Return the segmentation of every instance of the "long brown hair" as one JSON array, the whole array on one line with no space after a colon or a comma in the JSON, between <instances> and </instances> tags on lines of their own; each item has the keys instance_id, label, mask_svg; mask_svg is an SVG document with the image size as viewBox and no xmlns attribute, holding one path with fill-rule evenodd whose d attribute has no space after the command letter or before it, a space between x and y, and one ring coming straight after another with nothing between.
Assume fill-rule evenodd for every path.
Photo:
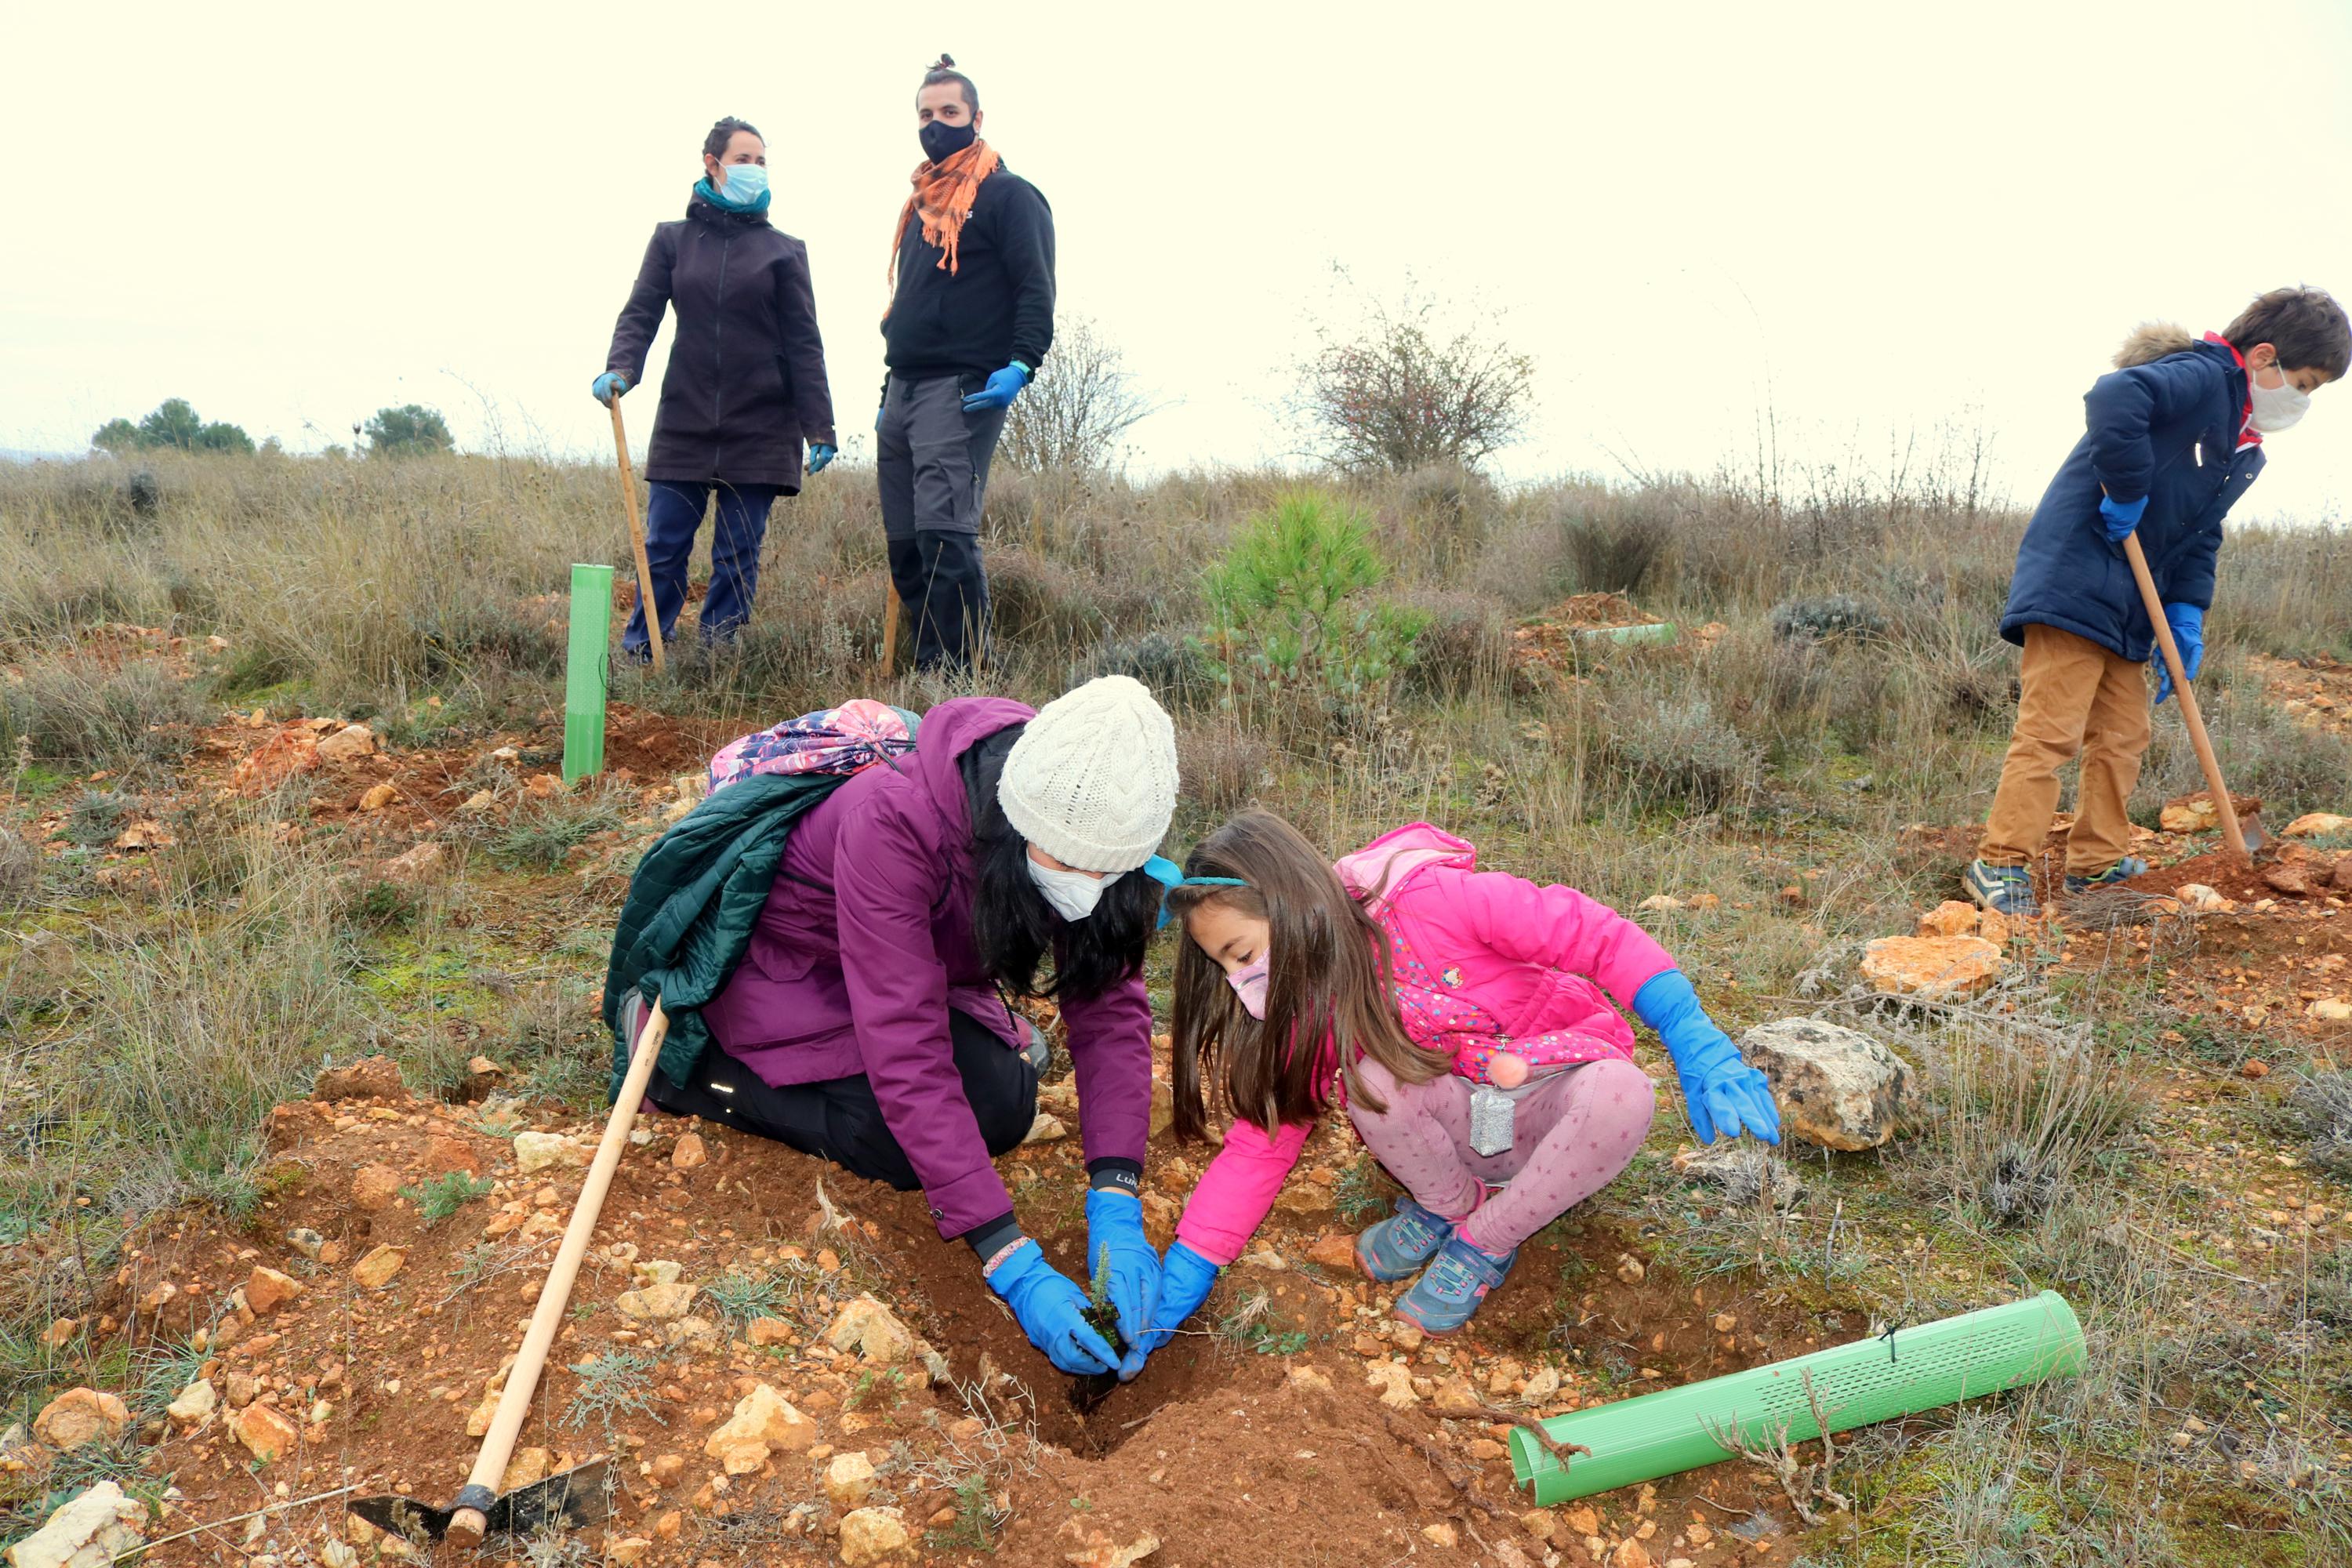
<instances>
[{"instance_id":1,"label":"long brown hair","mask_svg":"<svg viewBox=\"0 0 2352 1568\"><path fill-rule=\"evenodd\" d=\"M1255 809L1237 816L1195 846L1185 865L1186 877L1236 879L1244 887L1176 887L1167 900L1177 918L1213 903L1268 921L1269 982L1263 1022L1248 1016L1217 962L1186 935L1175 958L1173 1017L1174 1128L1181 1140L1196 1141L1205 1134L1209 1102L1274 1134L1281 1124L1309 1121L1329 1104L1328 1081L1318 1068L1324 1051L1333 1049L1351 1100L1375 1112L1387 1109L1358 1079L1357 1058L1368 1056L1404 1083L1430 1082L1450 1069L1447 1057L1414 1044L1405 1032L1393 995L1387 937L1351 897L1326 858L1286 820Z\"/></svg>"}]
</instances>

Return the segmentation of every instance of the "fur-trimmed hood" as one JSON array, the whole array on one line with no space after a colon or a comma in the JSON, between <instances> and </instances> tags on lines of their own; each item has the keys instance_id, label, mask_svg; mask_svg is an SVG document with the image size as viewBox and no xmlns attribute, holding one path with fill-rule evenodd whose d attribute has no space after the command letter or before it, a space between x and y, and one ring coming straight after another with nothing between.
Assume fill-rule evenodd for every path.
<instances>
[{"instance_id":1,"label":"fur-trimmed hood","mask_svg":"<svg viewBox=\"0 0 2352 1568\"><path fill-rule=\"evenodd\" d=\"M2141 322L2126 339L2114 356L2113 364L2118 370L2147 364L2169 355L2189 350L2198 341L2188 330L2176 323L2162 321Z\"/></svg>"}]
</instances>

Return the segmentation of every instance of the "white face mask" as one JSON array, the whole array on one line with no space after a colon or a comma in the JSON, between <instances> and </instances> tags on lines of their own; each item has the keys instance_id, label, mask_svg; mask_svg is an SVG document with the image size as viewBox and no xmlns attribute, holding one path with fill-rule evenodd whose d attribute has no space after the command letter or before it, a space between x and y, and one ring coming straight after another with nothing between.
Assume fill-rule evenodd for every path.
<instances>
[{"instance_id":1,"label":"white face mask","mask_svg":"<svg viewBox=\"0 0 2352 1568\"><path fill-rule=\"evenodd\" d=\"M1026 858L1030 875L1050 906L1064 921L1073 922L1087 919L1096 908L1105 889L1118 879L1117 875L1097 877L1082 871L1049 868L1032 855Z\"/></svg>"},{"instance_id":2,"label":"white face mask","mask_svg":"<svg viewBox=\"0 0 2352 1568\"><path fill-rule=\"evenodd\" d=\"M2309 408L2311 397L2289 383L2274 388L2260 384L2257 373L2249 371L2249 379L2252 407L2250 423L2256 431L2265 434L2277 433L2292 426L2303 417Z\"/></svg>"}]
</instances>

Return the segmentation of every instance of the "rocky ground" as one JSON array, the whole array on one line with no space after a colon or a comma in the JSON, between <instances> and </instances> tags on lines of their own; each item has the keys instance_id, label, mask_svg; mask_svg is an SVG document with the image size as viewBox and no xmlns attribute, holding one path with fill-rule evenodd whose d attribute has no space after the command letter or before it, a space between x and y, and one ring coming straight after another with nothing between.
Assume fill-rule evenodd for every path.
<instances>
[{"instance_id":1,"label":"rocky ground","mask_svg":"<svg viewBox=\"0 0 2352 1568\"><path fill-rule=\"evenodd\" d=\"M959 1247L938 1242L919 1199L855 1181L779 1147L668 1117L639 1118L508 1479L510 1486L608 1457L608 1521L562 1537L496 1542L485 1560L516 1564L1001 1562L1019 1567L1400 1562L1679 1568L1796 1562L1835 1512L1819 1491L1738 1461L1550 1510L1511 1482L1511 1426L1863 1337L1881 1325L1835 1268L1843 1194L1818 1268L1780 1260L1811 1167L1772 1161L1740 1173L1679 1145L1686 1131L1665 1095L1657 1131L1622 1194L1546 1231L1460 1339L1428 1342L1350 1268L1350 1235L1382 1210L1385 1183L1339 1121L1321 1128L1280 1207L1204 1315L1130 1386L1086 1389L1044 1367ZM530 1093L513 1063L479 1056L460 1083L407 1086L388 1060L342 1068L270 1115L259 1205L243 1221L192 1206L146 1225L81 1315L47 1327L64 1376L29 1423L0 1436L0 1479L33 1496L100 1451L126 1456L121 1473L70 1489L41 1533L10 1549L16 1565L99 1563L145 1540L148 1561L276 1568L458 1556L373 1530L344 1511L350 1497L393 1491L446 1504L463 1479L579 1184L599 1124L582 1107ZM2347 1239L2342 1184L2310 1169L2291 1135L2252 1142L2233 1115L2276 1069L2333 1062L2352 1026L2349 823L2304 821L2258 868L2226 865L2192 796L2138 846L2160 868L2130 888L2015 923L1948 903L1847 956L1828 985L1852 1004L1997 1011L2029 1006L2028 990L2123 972L2146 984L2163 1086L2151 1130L2175 1185L2153 1240L2205 1274L2253 1284ZM462 847L563 796L552 726L447 747L392 745L370 727L258 712L205 729L183 776L190 798L277 799L294 780L305 805L278 826L289 837L332 831L360 876L420 888L462 873ZM1779 998L1786 1020L1748 1037L1823 1176L1843 1158L1857 1200L1893 1187L1874 1163L1918 1117L1919 1069L1878 1037L1831 1025L1818 999ZM622 876L646 836L691 807L694 769L724 734L616 709L606 747L613 821L551 852L562 872L526 888L523 908L548 907ZM1077 1101L1056 1078L1032 1142L1003 1163L1024 1217L1064 1269L1084 1276ZM1916 1297L1954 1310L2023 1293L2000 1256L1863 1210ZM2273 1520L2276 1492L2225 1427L2182 1414L2171 1447L2242 1519ZM130 896L176 845L160 808L89 849L97 883ZM1179 1147L1156 1116L1146 1217L1160 1243L1212 1150ZM2315 724L2352 714L2352 669L2281 667L2270 676ZM1644 918L1728 918L1714 891L1662 889ZM2291 1482L2317 1498L2352 1459L2320 1437ZM34 1235L6 1248L6 1272L50 1269L67 1242ZM69 811L28 815L49 854L66 853ZM1918 854L1956 850L1973 827L1918 828ZM129 656L184 659L189 650L129 628ZM1755 1257L1700 1251L1701 1237L1734 1225ZM1604 605L1578 611L1593 625L1638 625Z\"/></svg>"}]
</instances>

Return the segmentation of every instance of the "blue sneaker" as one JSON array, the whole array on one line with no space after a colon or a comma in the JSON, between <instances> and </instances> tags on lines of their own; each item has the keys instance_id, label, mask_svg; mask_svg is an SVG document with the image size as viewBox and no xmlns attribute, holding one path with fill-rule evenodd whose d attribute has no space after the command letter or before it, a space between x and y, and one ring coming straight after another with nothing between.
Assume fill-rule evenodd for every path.
<instances>
[{"instance_id":1,"label":"blue sneaker","mask_svg":"<svg viewBox=\"0 0 2352 1568\"><path fill-rule=\"evenodd\" d=\"M1358 1267L1368 1278L1382 1283L1405 1279L1420 1270L1453 1234L1453 1225L1407 1196L1397 1199L1394 1215L1370 1226L1358 1237L1354 1249Z\"/></svg>"},{"instance_id":2,"label":"blue sneaker","mask_svg":"<svg viewBox=\"0 0 2352 1568\"><path fill-rule=\"evenodd\" d=\"M1454 1233L1444 1241L1434 1262L1396 1302L1393 1313L1433 1336L1448 1334L1463 1328L1489 1291L1503 1282L1515 1260L1516 1252L1497 1259Z\"/></svg>"},{"instance_id":3,"label":"blue sneaker","mask_svg":"<svg viewBox=\"0 0 2352 1568\"><path fill-rule=\"evenodd\" d=\"M2144 874L2149 869L2147 863L2137 858L2127 856L2105 871L2094 876L2067 875L2063 881L2064 889L2069 895L2079 894L2120 884Z\"/></svg>"},{"instance_id":4,"label":"blue sneaker","mask_svg":"<svg viewBox=\"0 0 2352 1568\"><path fill-rule=\"evenodd\" d=\"M2031 871L2025 867L1990 867L1979 858L1971 863L1964 877L1964 889L1979 904L2009 917L2032 918L2041 912L2032 887Z\"/></svg>"}]
</instances>

